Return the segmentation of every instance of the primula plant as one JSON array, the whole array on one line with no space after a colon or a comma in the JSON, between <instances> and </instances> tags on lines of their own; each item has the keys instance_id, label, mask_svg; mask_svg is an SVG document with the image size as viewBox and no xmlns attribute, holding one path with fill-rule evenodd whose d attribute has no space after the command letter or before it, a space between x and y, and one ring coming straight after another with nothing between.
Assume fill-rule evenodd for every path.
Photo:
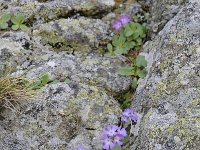
<instances>
[{"instance_id":1,"label":"primula plant","mask_svg":"<svg viewBox=\"0 0 200 150\"><path fill-rule=\"evenodd\" d=\"M39 78L39 79L33 82L30 86L30 87L32 90L36 90L40 89L46 85L49 81L49 77L48 73L44 73L46 74L42 74Z\"/></svg>"},{"instance_id":2,"label":"primula plant","mask_svg":"<svg viewBox=\"0 0 200 150\"><path fill-rule=\"evenodd\" d=\"M139 78L145 78L147 74L147 68L146 70L147 65L147 61L146 61L144 56L140 55L135 59L135 61L131 66L123 67L122 67L117 70L118 74L126 76L133 76L132 84L131 85L134 90L137 86L137 82Z\"/></svg>"},{"instance_id":3,"label":"primula plant","mask_svg":"<svg viewBox=\"0 0 200 150\"><path fill-rule=\"evenodd\" d=\"M119 55L124 54L128 54L129 51L132 50L139 48L142 44L143 41L146 36L146 29L144 24L140 24L135 22L131 22L131 20L129 16L124 15L122 16L121 16L112 23L112 27L119 33L117 35L113 36L112 41L112 43L109 43L107 46L108 49L111 54L117 54Z\"/></svg>"},{"instance_id":4,"label":"primula plant","mask_svg":"<svg viewBox=\"0 0 200 150\"><path fill-rule=\"evenodd\" d=\"M130 17L125 15L122 15L112 23L112 27L117 31L117 34L113 36L112 41L112 42L107 45L108 50L112 55L115 54L121 56L119 55L124 55L128 57L129 52L132 51L136 50L140 48L146 36L146 29L144 24L141 24L136 22L132 22ZM147 68L147 61L146 61L144 56L137 56L133 63L131 60L131 65L126 67L120 68L116 71L121 75L128 76L133 76L132 84L132 88L136 90L138 79L146 77L147 73L146 66Z\"/></svg>"},{"instance_id":5,"label":"primula plant","mask_svg":"<svg viewBox=\"0 0 200 150\"><path fill-rule=\"evenodd\" d=\"M5 14L1 16L0 19L0 29L2 29L3 30L9 28L7 27L11 27L12 29L12 30L16 30L20 29L25 32L26 30L27 32L28 28L25 24L24 26L25 17L23 15L19 14L13 15L9 14ZM12 23L12 26L11 26L7 23L11 23L10 24Z\"/></svg>"},{"instance_id":6,"label":"primula plant","mask_svg":"<svg viewBox=\"0 0 200 150\"><path fill-rule=\"evenodd\" d=\"M12 15L11 20L13 24L11 28L14 30L22 29L20 30L24 31L28 31L26 30L28 29L26 25L23 24L25 20L25 17L23 16L24 15L18 14L13 16Z\"/></svg>"},{"instance_id":7,"label":"primula plant","mask_svg":"<svg viewBox=\"0 0 200 150\"><path fill-rule=\"evenodd\" d=\"M1 15L0 22L0 29L7 29L8 27L8 21L9 21L11 17L10 14L6 14L2 16Z\"/></svg>"}]
</instances>

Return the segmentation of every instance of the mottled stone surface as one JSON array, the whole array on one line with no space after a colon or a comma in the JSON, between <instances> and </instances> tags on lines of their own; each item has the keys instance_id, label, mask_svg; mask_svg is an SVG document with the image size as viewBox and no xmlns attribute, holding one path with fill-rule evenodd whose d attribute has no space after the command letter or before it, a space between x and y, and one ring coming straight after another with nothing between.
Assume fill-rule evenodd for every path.
<instances>
[{"instance_id":1,"label":"mottled stone surface","mask_svg":"<svg viewBox=\"0 0 200 150\"><path fill-rule=\"evenodd\" d=\"M140 129L137 138L131 139L135 142L130 149L151 150L179 150L186 149L197 150L200 146L200 115L199 111L200 95L200 75L199 73L200 65L200 4L198 0L197 3L190 3L179 12L173 19L168 22L164 28L154 40L147 43L144 47L143 55L145 55L148 60L148 67L149 73L147 79L141 80L133 101L133 107L143 114L143 117L140 124Z\"/></svg>"},{"instance_id":2,"label":"mottled stone surface","mask_svg":"<svg viewBox=\"0 0 200 150\"><path fill-rule=\"evenodd\" d=\"M78 13L85 16L89 16L96 15L100 13L102 13L109 12L115 5L115 1L113 0L105 0L107 1L101 0L53 0L47 1L49 0L37 0L39 1L31 0L22 0L18 1L12 0L11 1L3 0L4 1L0 1L0 9L1 7L3 13L8 12L15 12L13 13L19 12L25 15L27 19L27 23L33 24L31 23L38 24L36 23L46 22L50 20L57 19L61 17L66 17L64 18L70 17L77 14Z\"/></svg>"},{"instance_id":3,"label":"mottled stone surface","mask_svg":"<svg viewBox=\"0 0 200 150\"><path fill-rule=\"evenodd\" d=\"M60 150L64 149L71 150L77 145L82 144L90 150L96 149L100 150L102 146L101 139L101 134L105 127L110 124L116 124L118 123L121 110L118 102L114 97L129 89L131 82L131 77L121 77L116 73L116 69L124 64L116 57L108 55L103 55L96 50L91 51L92 47L89 47L87 51L70 53L65 51L59 53L51 50L48 46L42 45L38 39L32 37L26 33L20 32L10 32L5 32L1 37L1 44L0 48L1 52L1 62L2 66L7 62L11 63L16 70L18 70L11 75L19 75L23 73L28 79L36 79L43 73L48 73L50 78L49 82L33 99L27 100L27 102L21 103L21 114L15 113L9 110L1 111L0 129L1 133L0 138L0 149L47 149L56 149Z\"/></svg>"},{"instance_id":4,"label":"mottled stone surface","mask_svg":"<svg viewBox=\"0 0 200 150\"><path fill-rule=\"evenodd\" d=\"M27 50L27 52L22 46L22 45L14 41L7 39L0 38L0 74L2 74L5 70L6 67L7 69L7 71L11 69L9 68L14 68L18 65L22 63L22 62L27 60L25 59L30 55L30 51ZM26 55L23 54L27 53L26 54Z\"/></svg>"},{"instance_id":5,"label":"mottled stone surface","mask_svg":"<svg viewBox=\"0 0 200 150\"><path fill-rule=\"evenodd\" d=\"M148 24L149 30L151 34L151 36L155 36L156 35L152 33L156 33L160 31L168 21L174 17L184 5L189 0L143 0L139 1L143 6L146 9L150 12L150 15L148 19Z\"/></svg>"},{"instance_id":6,"label":"mottled stone surface","mask_svg":"<svg viewBox=\"0 0 200 150\"><path fill-rule=\"evenodd\" d=\"M49 55L49 56L48 60L38 62L40 63L33 65L35 66L30 66L30 71L26 73L28 74L26 76L31 79L36 78L42 74L46 72L48 72L50 77L52 81L54 80L58 80L63 81L67 79L77 83L86 83L88 84L106 88L106 89L114 94L118 94L128 90L130 86L131 82L131 78L129 77L124 77L117 74L116 71L119 67L121 63L118 59L117 57L107 56L101 57L103 56L93 53L92 55L92 53L86 56L82 55L69 55L65 53L64 53L57 55L53 52L54 56Z\"/></svg>"},{"instance_id":7,"label":"mottled stone surface","mask_svg":"<svg viewBox=\"0 0 200 150\"><path fill-rule=\"evenodd\" d=\"M50 84L44 88L37 97L23 104L21 114L17 115L9 111L4 111L3 115L5 119L0 121L0 129L1 133L0 138L0 149L53 149L59 150L66 149L72 150L76 145L82 144L89 149L93 149L92 146L96 149L101 149L101 132L106 125L118 122L118 117L121 111L117 102L110 96L106 92L103 88L81 84L68 84L62 82Z\"/></svg>"},{"instance_id":8,"label":"mottled stone surface","mask_svg":"<svg viewBox=\"0 0 200 150\"><path fill-rule=\"evenodd\" d=\"M72 51L77 50L82 52L88 50L90 46L90 48L97 48L101 42L105 41L110 39L109 34L109 25L106 24L102 21L98 19L91 19L83 17L82 17L78 19L61 19L44 24L37 26L39 27L33 30L33 35L36 36L40 36L40 40L43 45L48 45L54 49L56 51Z\"/></svg>"}]
</instances>

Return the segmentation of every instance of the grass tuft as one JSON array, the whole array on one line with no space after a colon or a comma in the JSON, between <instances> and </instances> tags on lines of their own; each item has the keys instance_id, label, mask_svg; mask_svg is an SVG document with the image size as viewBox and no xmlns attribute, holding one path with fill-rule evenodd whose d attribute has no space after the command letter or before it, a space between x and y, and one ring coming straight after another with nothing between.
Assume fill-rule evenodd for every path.
<instances>
[{"instance_id":1,"label":"grass tuft","mask_svg":"<svg viewBox=\"0 0 200 150\"><path fill-rule=\"evenodd\" d=\"M12 110L19 111L17 110L17 106L19 106L20 102L21 102L28 99L28 98L32 97L33 93L31 89L29 87L30 83L29 80L26 79L22 77L14 77L7 75L3 75L5 76L0 77L0 107L3 108L8 108Z\"/></svg>"}]
</instances>

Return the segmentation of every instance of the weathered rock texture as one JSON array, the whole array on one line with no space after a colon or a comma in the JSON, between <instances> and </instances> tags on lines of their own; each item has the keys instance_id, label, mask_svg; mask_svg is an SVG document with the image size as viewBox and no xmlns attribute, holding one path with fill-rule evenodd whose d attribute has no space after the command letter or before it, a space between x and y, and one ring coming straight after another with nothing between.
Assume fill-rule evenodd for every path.
<instances>
[{"instance_id":1,"label":"weathered rock texture","mask_svg":"<svg viewBox=\"0 0 200 150\"><path fill-rule=\"evenodd\" d=\"M1 7L3 13L10 12L16 13L19 12L26 16L27 20L30 24L34 23L38 23L45 22L55 19L57 19L60 17L70 17L76 14L76 13L80 13L82 15L89 16L96 15L100 13L102 13L109 12L115 5L115 4L114 0L105 0L107 1L101 0L53 0L47 1L49 0L37 0L39 1L31 0L22 0L18 1L12 0L11 1L3 0L4 1L0 1L0 9Z\"/></svg>"},{"instance_id":2,"label":"weathered rock texture","mask_svg":"<svg viewBox=\"0 0 200 150\"><path fill-rule=\"evenodd\" d=\"M148 24L150 33L156 32L154 33L156 33L160 31L168 21L172 18L178 13L181 8L188 0L140 0L142 1L138 1L144 6L142 7L147 8L149 9L150 15L148 19ZM156 34L152 34L153 37Z\"/></svg>"},{"instance_id":3,"label":"weathered rock texture","mask_svg":"<svg viewBox=\"0 0 200 150\"><path fill-rule=\"evenodd\" d=\"M72 51L77 50L82 52L87 50L90 48L97 48L101 42L111 39L108 37L109 33L109 26L102 21L98 19L90 19L83 17L82 17L78 19L61 19L44 24L40 25L39 26L39 27L33 30L33 35L35 36L39 36L40 40L43 45L48 45L54 49L56 51Z\"/></svg>"},{"instance_id":4,"label":"weathered rock texture","mask_svg":"<svg viewBox=\"0 0 200 150\"><path fill-rule=\"evenodd\" d=\"M148 58L149 72L148 76L146 80L141 80L139 87L137 88L136 95L133 102L133 107L140 111L143 115L137 137L133 139L134 143L130 149L149 150L181 150L186 149L197 150L200 146L200 112L199 114L200 105L200 59L200 1L196 1L196 3L190 3L179 12L173 19L168 22L164 28L159 34L154 41L149 42L145 45L143 54Z\"/></svg>"},{"instance_id":5,"label":"weathered rock texture","mask_svg":"<svg viewBox=\"0 0 200 150\"><path fill-rule=\"evenodd\" d=\"M86 17L71 17L75 14L79 13L84 16L98 17L98 13L103 12L108 12L114 7L115 3L113 0L104 1L100 0L94 1L77 0L36 1L30 0L14 1L1 1L0 9L5 13L11 11L15 13L19 11L27 17L26 24L30 24L29 29L26 33L18 31L13 31L5 30L0 32L0 73L2 74L6 66L11 66L15 72L11 75L15 76L23 74L30 80L38 78L42 73L48 73L49 77L49 83L38 92L34 98L29 99L25 102L21 103L21 110L20 114L14 112L9 110L0 111L0 150L38 149L49 150L72 150L80 144L89 150L98 149L102 149L101 136L102 132L108 124L118 124L121 111L120 106L115 97L128 90L131 83L131 77L121 77L116 73L116 69L124 64L119 59L108 55L102 56L102 54L98 49L99 45L105 40L109 40L109 25L98 19L94 19ZM68 15L72 18L67 19Z\"/></svg>"}]
</instances>

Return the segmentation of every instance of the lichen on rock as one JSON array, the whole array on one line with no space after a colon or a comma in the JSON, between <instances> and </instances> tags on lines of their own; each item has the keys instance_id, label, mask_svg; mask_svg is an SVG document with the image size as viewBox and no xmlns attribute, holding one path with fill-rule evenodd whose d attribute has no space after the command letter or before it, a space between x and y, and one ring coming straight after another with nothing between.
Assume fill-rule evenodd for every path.
<instances>
[{"instance_id":1,"label":"lichen on rock","mask_svg":"<svg viewBox=\"0 0 200 150\"><path fill-rule=\"evenodd\" d=\"M154 40L145 45L143 53L149 60L149 74L147 80L141 80L133 102L133 106L142 112L144 116L141 122L138 137L134 139L135 141L132 146L132 150L136 147L140 149L160 149L164 150L173 149L177 150L180 149L195 149L200 146L199 139L200 131L199 124L200 126L199 114L197 110L199 108L200 96L200 85L199 87L200 79L198 73L200 61L199 60L200 54L198 51L200 45L199 41L200 37L200 21L199 19L200 13L199 9L200 5L199 3L190 3L180 10L178 14L166 24L164 28Z\"/></svg>"}]
</instances>

